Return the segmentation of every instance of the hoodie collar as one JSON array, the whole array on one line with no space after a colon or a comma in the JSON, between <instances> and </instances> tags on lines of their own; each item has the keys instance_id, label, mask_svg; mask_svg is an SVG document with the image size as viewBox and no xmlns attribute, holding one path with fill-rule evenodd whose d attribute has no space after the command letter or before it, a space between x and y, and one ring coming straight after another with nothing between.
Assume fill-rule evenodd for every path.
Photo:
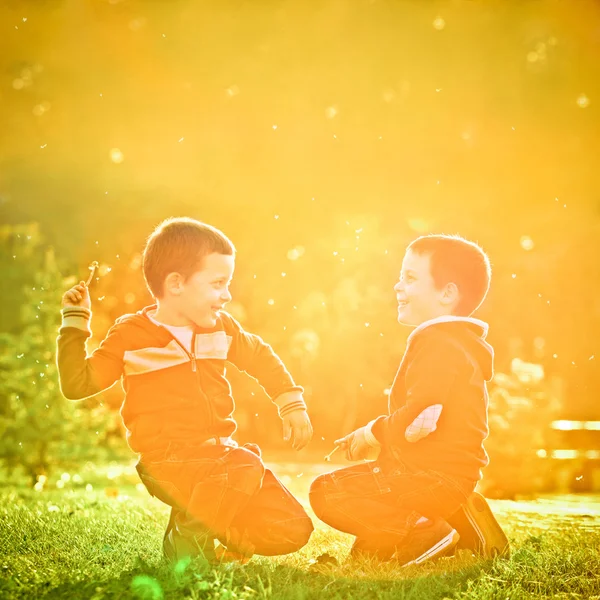
<instances>
[{"instance_id":1,"label":"hoodie collar","mask_svg":"<svg viewBox=\"0 0 600 600\"><path fill-rule=\"evenodd\" d=\"M438 323L455 322L462 322L476 325L482 328L483 331L481 337L484 341L488 333L489 325L485 322L476 318L447 315L428 320L422 323L412 331L408 338L407 343L409 343L417 333L430 326Z\"/></svg>"}]
</instances>

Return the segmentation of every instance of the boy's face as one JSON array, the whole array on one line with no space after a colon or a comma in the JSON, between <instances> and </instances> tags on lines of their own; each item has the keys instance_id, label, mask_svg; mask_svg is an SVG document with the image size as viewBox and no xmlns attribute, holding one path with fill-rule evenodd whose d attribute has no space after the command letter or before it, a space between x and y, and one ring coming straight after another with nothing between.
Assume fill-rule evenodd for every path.
<instances>
[{"instance_id":1,"label":"boy's face","mask_svg":"<svg viewBox=\"0 0 600 600\"><path fill-rule=\"evenodd\" d=\"M428 320L445 315L451 314L458 301L457 290L455 284L449 284L442 289L437 289L431 274L430 263L430 256L426 254L418 254L409 249L406 253L402 265L402 269L399 282L394 287L398 302L398 321L403 324L415 327Z\"/></svg>"},{"instance_id":2,"label":"boy's face","mask_svg":"<svg viewBox=\"0 0 600 600\"><path fill-rule=\"evenodd\" d=\"M184 282L182 277L176 281L176 285L169 287L169 280L165 281L166 293L173 298L176 304L178 312L187 319L200 327L209 328L215 326L217 319L217 312L227 303L231 301L231 295L229 289L235 266L235 259L233 255L225 255L217 253L213 253L206 256L200 269L194 273Z\"/></svg>"}]
</instances>

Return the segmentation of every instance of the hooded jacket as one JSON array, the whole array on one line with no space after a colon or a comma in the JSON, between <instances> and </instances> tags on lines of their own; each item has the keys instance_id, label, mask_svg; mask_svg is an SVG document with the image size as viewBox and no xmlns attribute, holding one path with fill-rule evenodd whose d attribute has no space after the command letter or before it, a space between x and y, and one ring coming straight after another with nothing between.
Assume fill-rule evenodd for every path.
<instances>
[{"instance_id":1,"label":"hooded jacket","mask_svg":"<svg viewBox=\"0 0 600 600\"><path fill-rule=\"evenodd\" d=\"M487 416L488 400L486 384L493 376L493 349L485 340L489 325L477 319L456 317L443 317L426 322L412 332L389 396L389 415L378 418L371 426L371 431L382 447L414 470L434 470L463 480L476 481L481 478L481 469L486 466L489 459L482 444L489 433ZM435 405L442 408L430 433L413 441L406 435L407 429L424 410Z\"/></svg>"},{"instance_id":2,"label":"hooded jacket","mask_svg":"<svg viewBox=\"0 0 600 600\"><path fill-rule=\"evenodd\" d=\"M296 385L280 359L260 337L246 332L232 316L221 310L214 328L196 328L192 340L192 353L181 344L168 329L152 321L148 315L157 308L153 305L118 319L98 348L90 356L86 355L85 343L91 333L89 326L92 311L79 307L70 307L63 310L63 322L59 332L57 358L61 390L64 396L74 401L100 393L121 378L125 394L121 413L127 432L127 441L132 450L141 453L166 448L170 442L200 444L210 439L232 436L237 426L232 416L234 405L230 384L226 378L226 360L257 379L279 409L280 417L294 410L306 410L301 394L303 389Z\"/></svg>"}]
</instances>

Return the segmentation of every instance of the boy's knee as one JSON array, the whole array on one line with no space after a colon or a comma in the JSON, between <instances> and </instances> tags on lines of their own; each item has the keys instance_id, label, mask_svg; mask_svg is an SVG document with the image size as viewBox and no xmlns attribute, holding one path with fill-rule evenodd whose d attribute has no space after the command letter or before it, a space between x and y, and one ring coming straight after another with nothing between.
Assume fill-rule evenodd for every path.
<instances>
[{"instance_id":1,"label":"boy's knee","mask_svg":"<svg viewBox=\"0 0 600 600\"><path fill-rule=\"evenodd\" d=\"M322 520L327 506L327 494L326 490L328 481L330 478L330 474L325 474L317 477L311 484L309 494L309 500L312 508L316 515Z\"/></svg>"},{"instance_id":2,"label":"boy's knee","mask_svg":"<svg viewBox=\"0 0 600 600\"><path fill-rule=\"evenodd\" d=\"M260 457L253 452L242 448L237 448L231 451L231 461L228 471L228 478L232 487L252 494L261 486L265 471L265 467Z\"/></svg>"},{"instance_id":3,"label":"boy's knee","mask_svg":"<svg viewBox=\"0 0 600 600\"><path fill-rule=\"evenodd\" d=\"M308 542L314 529L312 521L307 514L303 517L298 519L296 526L293 533L292 540L293 548L291 552L297 551L304 547Z\"/></svg>"}]
</instances>

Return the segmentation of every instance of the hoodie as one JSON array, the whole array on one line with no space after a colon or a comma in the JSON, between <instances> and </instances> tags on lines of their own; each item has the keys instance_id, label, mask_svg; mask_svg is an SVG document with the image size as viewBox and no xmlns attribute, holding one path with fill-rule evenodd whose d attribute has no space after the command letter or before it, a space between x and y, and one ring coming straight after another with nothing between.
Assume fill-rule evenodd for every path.
<instances>
[{"instance_id":1,"label":"hoodie","mask_svg":"<svg viewBox=\"0 0 600 600\"><path fill-rule=\"evenodd\" d=\"M426 322L414 330L409 337L407 347L390 392L389 401L389 415L380 417L371 424L371 431L386 453L391 454L415 471L436 471L461 480L476 481L481 478L481 469L486 466L489 459L482 444L489 433L487 416L488 400L486 384L493 376L493 349L485 340L489 325L477 319L456 317L444 317ZM406 435L408 428L425 409L434 405L438 406L439 418L425 437L412 438Z\"/></svg>"},{"instance_id":2,"label":"hoodie","mask_svg":"<svg viewBox=\"0 0 600 600\"><path fill-rule=\"evenodd\" d=\"M89 326L91 311L80 307L70 307L63 310L63 322L59 332L57 358L61 390L65 397L75 400L92 396L108 388L121 378L125 394L121 413L127 432L127 440L132 450L141 453L163 449L173 442L178 443L200 444L214 438L228 438L237 428L233 418L234 404L230 385L226 377L226 360L256 378L277 406L282 417L292 411L307 409L301 396L302 388L296 385L280 359L260 337L244 331L236 320L224 311L220 311L216 325L211 329L196 328L192 340L193 351L183 347L168 329L152 321L148 316L157 306L150 306L137 313L123 316L117 320L97 349L90 356L86 355L85 343L91 333Z\"/></svg>"}]
</instances>

